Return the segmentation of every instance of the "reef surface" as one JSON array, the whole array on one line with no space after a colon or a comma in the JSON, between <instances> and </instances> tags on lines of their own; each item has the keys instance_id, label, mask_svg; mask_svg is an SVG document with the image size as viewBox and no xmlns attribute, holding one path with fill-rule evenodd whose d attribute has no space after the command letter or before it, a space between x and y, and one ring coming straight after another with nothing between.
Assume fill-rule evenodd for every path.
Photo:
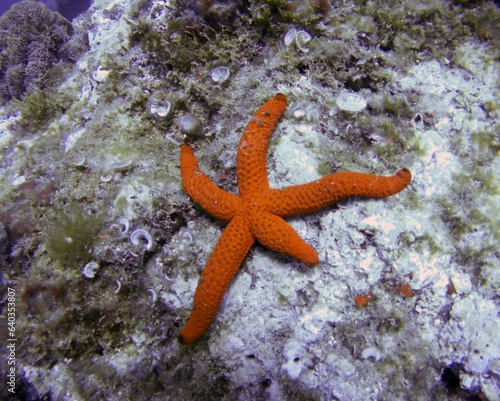
<instances>
[{"instance_id":1,"label":"reef surface","mask_svg":"<svg viewBox=\"0 0 500 401\"><path fill-rule=\"evenodd\" d=\"M297 1L95 1L87 12L69 22L36 6L22 6L49 23L35 47L4 39L0 51L0 135L0 249L2 320L2 379L15 367L15 384L2 389L2 399L90 400L95 399L248 400L500 400L500 257L498 247L500 236L500 11L494 3L457 1ZM231 285L214 324L197 343L184 347L175 338L188 317L199 275L224 227L193 204L181 186L178 148L183 141L193 145L203 170L224 189L236 192L235 157L241 133L257 108L279 91L287 95L290 104L271 139L268 160L270 186L281 187L308 182L334 171L359 171L389 176L403 166L412 172L413 182L404 192L386 199L346 200L323 211L289 220L298 233L319 252L320 264L314 269L257 245L253 247ZM0 27L13 34L18 18L7 20L3 14ZM15 324L9 325L11 303L15 310ZM26 66L38 68L26 79Z\"/></svg>"}]
</instances>

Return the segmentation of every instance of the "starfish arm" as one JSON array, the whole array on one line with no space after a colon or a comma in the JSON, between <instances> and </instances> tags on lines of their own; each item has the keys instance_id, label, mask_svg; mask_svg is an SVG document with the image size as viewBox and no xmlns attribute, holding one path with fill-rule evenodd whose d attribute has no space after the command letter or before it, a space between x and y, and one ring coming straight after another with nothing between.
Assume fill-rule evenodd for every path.
<instances>
[{"instance_id":1,"label":"starfish arm","mask_svg":"<svg viewBox=\"0 0 500 401\"><path fill-rule=\"evenodd\" d=\"M179 333L179 340L183 343L190 343L198 339L208 328L214 320L224 295L231 281L253 243L254 239L250 231L247 219L241 215L236 215L227 226L220 238L201 275L194 297L194 306L187 324Z\"/></svg>"},{"instance_id":2,"label":"starfish arm","mask_svg":"<svg viewBox=\"0 0 500 401\"><path fill-rule=\"evenodd\" d=\"M221 189L204 174L200 169L192 148L188 145L182 145L180 151L180 168L183 186L188 194L194 201L205 209L208 213L216 218L227 222L231 220L236 213L241 201L237 196Z\"/></svg>"},{"instance_id":3,"label":"starfish arm","mask_svg":"<svg viewBox=\"0 0 500 401\"><path fill-rule=\"evenodd\" d=\"M263 245L270 249L278 252L287 254L306 264L307 266L312 267L318 264L319 260L317 252L299 236L295 230L285 221L280 217L264 211L255 211L250 214L250 228L254 237Z\"/></svg>"},{"instance_id":4,"label":"starfish arm","mask_svg":"<svg viewBox=\"0 0 500 401\"><path fill-rule=\"evenodd\" d=\"M287 99L285 95L278 93L270 100L265 103L259 108L254 116L247 126L240 141L237 154L237 173L240 195L260 192L269 189L266 158L269 139L286 107Z\"/></svg>"},{"instance_id":5,"label":"starfish arm","mask_svg":"<svg viewBox=\"0 0 500 401\"><path fill-rule=\"evenodd\" d=\"M266 203L270 212L282 217L288 217L315 211L346 198L354 196L380 198L396 194L406 188L411 183L411 174L409 170L403 169L392 176L380 176L369 174L348 172L334 173L310 183L288 187L281 190L272 190L266 197Z\"/></svg>"}]
</instances>

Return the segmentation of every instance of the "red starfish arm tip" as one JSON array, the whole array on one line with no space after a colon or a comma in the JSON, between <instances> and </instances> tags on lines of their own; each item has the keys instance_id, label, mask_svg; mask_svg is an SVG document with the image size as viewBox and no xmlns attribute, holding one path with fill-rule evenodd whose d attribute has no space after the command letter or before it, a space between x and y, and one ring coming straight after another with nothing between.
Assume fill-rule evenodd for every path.
<instances>
[{"instance_id":1,"label":"red starfish arm tip","mask_svg":"<svg viewBox=\"0 0 500 401\"><path fill-rule=\"evenodd\" d=\"M194 297L194 306L187 324L179 333L178 338L181 343L191 343L198 339L208 328L214 320L224 295L231 281L255 240L250 231L247 219L240 215L236 215L226 227L208 261L201 275Z\"/></svg>"},{"instance_id":2,"label":"red starfish arm tip","mask_svg":"<svg viewBox=\"0 0 500 401\"><path fill-rule=\"evenodd\" d=\"M271 99L262 105L248 124L243 134L239 144L237 155L237 174L240 194L256 193L269 188L268 181L266 158L269 139L286 107L287 99L284 94L278 93Z\"/></svg>"},{"instance_id":3,"label":"red starfish arm tip","mask_svg":"<svg viewBox=\"0 0 500 401\"><path fill-rule=\"evenodd\" d=\"M250 227L253 235L260 243L270 249L278 252L287 254L306 264L307 266L312 267L318 264L319 260L317 252L299 236L296 232L288 223L278 216L262 211L254 211L249 215Z\"/></svg>"},{"instance_id":4,"label":"red starfish arm tip","mask_svg":"<svg viewBox=\"0 0 500 401\"><path fill-rule=\"evenodd\" d=\"M206 176L200 169L192 148L188 145L182 145L180 151L180 168L183 186L187 193L195 202L201 206L211 215L223 221L230 221L234 216L241 201L237 196L221 189Z\"/></svg>"},{"instance_id":5,"label":"red starfish arm tip","mask_svg":"<svg viewBox=\"0 0 500 401\"><path fill-rule=\"evenodd\" d=\"M266 201L274 206L270 211L282 217L288 217L316 211L343 199L355 196L381 198L399 193L409 185L412 177L410 171L406 169L402 169L392 176L379 176L370 174L351 172L334 173L310 183L292 186L279 190L271 190Z\"/></svg>"}]
</instances>

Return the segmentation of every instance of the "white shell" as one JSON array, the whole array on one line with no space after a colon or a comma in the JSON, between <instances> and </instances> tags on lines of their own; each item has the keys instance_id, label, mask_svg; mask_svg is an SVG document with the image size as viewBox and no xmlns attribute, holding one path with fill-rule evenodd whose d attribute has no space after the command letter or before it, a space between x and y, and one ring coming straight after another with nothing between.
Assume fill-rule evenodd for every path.
<instances>
[{"instance_id":1,"label":"white shell","mask_svg":"<svg viewBox=\"0 0 500 401\"><path fill-rule=\"evenodd\" d=\"M195 134L200 130L201 126L201 121L197 118L190 115L182 115L184 116L180 116L177 120L177 124L178 124L181 130L181 131L187 134Z\"/></svg>"},{"instance_id":2,"label":"white shell","mask_svg":"<svg viewBox=\"0 0 500 401\"><path fill-rule=\"evenodd\" d=\"M305 116L306 114L306 112L305 111L301 109L298 109L294 111L293 114L295 118L301 118Z\"/></svg>"},{"instance_id":3,"label":"white shell","mask_svg":"<svg viewBox=\"0 0 500 401\"><path fill-rule=\"evenodd\" d=\"M166 101L162 104L158 104L152 103L150 106L150 113L155 116L162 118L164 118L168 116L171 110L171 103L168 101Z\"/></svg>"},{"instance_id":4,"label":"white shell","mask_svg":"<svg viewBox=\"0 0 500 401\"><path fill-rule=\"evenodd\" d=\"M110 70L106 70L101 64L100 66L98 66L97 70L92 73L92 76L94 80L98 82L102 82L106 80L107 79L110 72Z\"/></svg>"},{"instance_id":5,"label":"white shell","mask_svg":"<svg viewBox=\"0 0 500 401\"><path fill-rule=\"evenodd\" d=\"M296 33L295 39L297 46L300 50L304 52L308 52L310 50L304 47L304 45L311 40L311 38L310 34L305 31L301 30Z\"/></svg>"},{"instance_id":6,"label":"white shell","mask_svg":"<svg viewBox=\"0 0 500 401\"><path fill-rule=\"evenodd\" d=\"M318 108L313 105L311 105L306 108L306 118L308 121L315 120L319 119L321 116L319 108Z\"/></svg>"},{"instance_id":7,"label":"white shell","mask_svg":"<svg viewBox=\"0 0 500 401\"><path fill-rule=\"evenodd\" d=\"M147 231L143 229L138 229L133 232L132 232L130 236L130 240L134 245L138 246L142 246L143 242L141 241L146 241L145 249L148 251L154 248L154 241L150 233Z\"/></svg>"},{"instance_id":8,"label":"white shell","mask_svg":"<svg viewBox=\"0 0 500 401\"><path fill-rule=\"evenodd\" d=\"M352 112L359 112L363 110L367 107L367 103L365 99L361 96L357 94L344 92L340 94L336 101L337 106L342 110Z\"/></svg>"},{"instance_id":9,"label":"white shell","mask_svg":"<svg viewBox=\"0 0 500 401\"><path fill-rule=\"evenodd\" d=\"M286 34L284 38L285 45L288 47L293 41L295 39L296 35L297 32L295 28L291 28Z\"/></svg>"},{"instance_id":10,"label":"white shell","mask_svg":"<svg viewBox=\"0 0 500 401\"><path fill-rule=\"evenodd\" d=\"M82 271L84 277L89 278L94 278L96 273L96 271L99 267L99 264L95 262L88 262L84 267Z\"/></svg>"},{"instance_id":11,"label":"white shell","mask_svg":"<svg viewBox=\"0 0 500 401\"><path fill-rule=\"evenodd\" d=\"M230 74L230 70L226 67L224 66L220 66L211 71L211 76L214 82L221 83L227 80Z\"/></svg>"}]
</instances>

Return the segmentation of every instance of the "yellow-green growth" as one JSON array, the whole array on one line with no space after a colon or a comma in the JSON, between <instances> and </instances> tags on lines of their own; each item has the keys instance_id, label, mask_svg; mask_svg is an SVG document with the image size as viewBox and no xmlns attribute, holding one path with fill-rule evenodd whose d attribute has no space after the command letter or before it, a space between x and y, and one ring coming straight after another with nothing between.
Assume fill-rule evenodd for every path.
<instances>
[{"instance_id":1,"label":"yellow-green growth","mask_svg":"<svg viewBox=\"0 0 500 401\"><path fill-rule=\"evenodd\" d=\"M83 265L91 259L92 253L92 247L100 226L101 222L100 216L87 214L77 207L73 207L70 214L62 214L47 228L45 248L53 259L56 260L64 266L74 266Z\"/></svg>"},{"instance_id":2,"label":"yellow-green growth","mask_svg":"<svg viewBox=\"0 0 500 401\"><path fill-rule=\"evenodd\" d=\"M37 130L43 128L47 122L70 107L74 99L69 95L57 91L52 89L38 89L24 97L24 101L18 101L14 102L14 107L17 107L21 114L23 123L31 130Z\"/></svg>"}]
</instances>

